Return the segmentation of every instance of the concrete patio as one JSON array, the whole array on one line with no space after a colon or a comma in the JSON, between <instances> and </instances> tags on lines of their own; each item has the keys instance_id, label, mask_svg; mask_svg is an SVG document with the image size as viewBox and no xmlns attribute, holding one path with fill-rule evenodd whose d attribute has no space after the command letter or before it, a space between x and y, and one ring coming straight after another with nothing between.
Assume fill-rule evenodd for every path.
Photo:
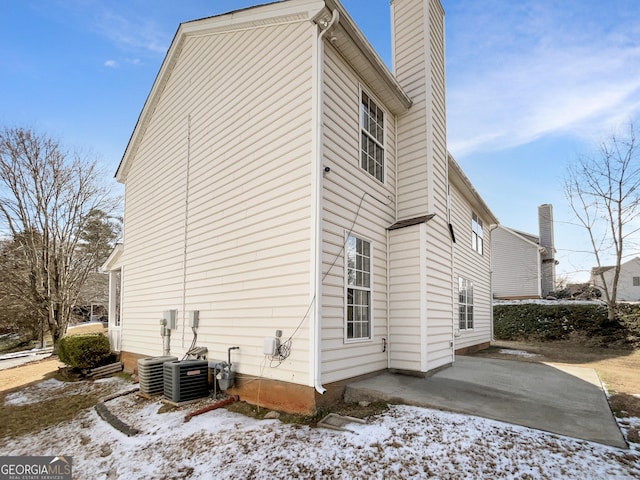
<instances>
[{"instance_id":1,"label":"concrete patio","mask_svg":"<svg viewBox=\"0 0 640 480\"><path fill-rule=\"evenodd\" d=\"M593 369L554 364L533 363L473 357L457 356L454 365L426 378L415 377L385 372L377 376L349 384L344 395L348 401L381 399L390 402L433 408L474 415L622 448L628 447L615 421L599 378Z\"/></svg>"}]
</instances>

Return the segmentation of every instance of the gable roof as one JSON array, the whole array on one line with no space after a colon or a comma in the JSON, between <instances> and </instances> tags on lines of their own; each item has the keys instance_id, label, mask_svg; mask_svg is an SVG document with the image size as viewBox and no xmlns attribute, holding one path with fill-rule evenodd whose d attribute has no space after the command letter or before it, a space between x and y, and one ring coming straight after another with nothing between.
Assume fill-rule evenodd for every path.
<instances>
[{"instance_id":1,"label":"gable roof","mask_svg":"<svg viewBox=\"0 0 640 480\"><path fill-rule=\"evenodd\" d=\"M503 225L499 225L498 228L516 237L520 240L538 249L544 249L544 247L541 247L539 243L539 238L534 235L512 229Z\"/></svg>"},{"instance_id":2,"label":"gable roof","mask_svg":"<svg viewBox=\"0 0 640 480\"><path fill-rule=\"evenodd\" d=\"M100 273L105 273L111 270L116 263L120 258L123 252L123 247L122 243L117 243L107 259L99 269Z\"/></svg>"},{"instance_id":3,"label":"gable roof","mask_svg":"<svg viewBox=\"0 0 640 480\"><path fill-rule=\"evenodd\" d=\"M339 20L331 30L330 41L352 67L367 83L372 92L394 115L406 112L412 103L409 97L366 39L338 0L286 0L256 6L180 24L165 57L140 114L115 175L117 181L124 183L144 133L179 57L185 41L190 36L209 35L239 28L248 28L275 24L285 21L308 20L321 26L330 19L333 11L337 10Z\"/></svg>"}]
</instances>

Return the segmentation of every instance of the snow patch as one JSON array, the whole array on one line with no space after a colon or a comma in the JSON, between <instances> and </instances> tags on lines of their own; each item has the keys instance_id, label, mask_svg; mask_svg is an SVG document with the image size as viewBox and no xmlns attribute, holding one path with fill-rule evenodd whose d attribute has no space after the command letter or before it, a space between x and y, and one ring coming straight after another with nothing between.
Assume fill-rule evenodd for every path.
<instances>
[{"instance_id":1,"label":"snow patch","mask_svg":"<svg viewBox=\"0 0 640 480\"><path fill-rule=\"evenodd\" d=\"M193 480L216 478L426 478L498 478L502 479L535 478L591 479L640 478L640 452L623 450L481 418L409 406L391 406L387 412L369 420L367 424L350 423L349 433L282 423L278 420L256 420L221 409L210 411L184 423L184 417L189 409L158 413L161 403L130 394L107 402L108 409L124 422L143 432L135 437L127 437L100 419L94 408L84 410L72 420L48 428L44 431L8 440L0 439L3 455L73 455L74 477L98 479L125 478L188 478ZM60 390L53 381L24 388L23 395L33 400L39 396L42 400ZM71 384L80 391L87 386Z\"/></svg>"},{"instance_id":2,"label":"snow patch","mask_svg":"<svg viewBox=\"0 0 640 480\"><path fill-rule=\"evenodd\" d=\"M498 353L510 355L518 356L526 358L535 358L540 356L537 354L524 351L520 350L508 349L500 349L499 348Z\"/></svg>"},{"instance_id":3,"label":"snow patch","mask_svg":"<svg viewBox=\"0 0 640 480\"><path fill-rule=\"evenodd\" d=\"M509 305L528 304L551 305L606 305L605 301L597 300L579 300L559 299L555 300L541 299L533 299L511 300L501 300L493 299L493 305Z\"/></svg>"}]
</instances>

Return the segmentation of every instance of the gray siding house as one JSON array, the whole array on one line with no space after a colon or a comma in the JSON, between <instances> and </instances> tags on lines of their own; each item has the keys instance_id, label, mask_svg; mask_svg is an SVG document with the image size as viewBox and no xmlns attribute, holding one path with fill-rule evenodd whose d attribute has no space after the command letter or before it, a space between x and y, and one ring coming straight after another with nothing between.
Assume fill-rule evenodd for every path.
<instances>
[{"instance_id":1,"label":"gray siding house","mask_svg":"<svg viewBox=\"0 0 640 480\"><path fill-rule=\"evenodd\" d=\"M553 216L552 205L545 204L538 207L538 213L539 235L530 234L499 225L492 231L492 271L493 297L500 299L517 299L544 298L556 289L555 270L556 265L553 228Z\"/></svg>"},{"instance_id":2,"label":"gray siding house","mask_svg":"<svg viewBox=\"0 0 640 480\"><path fill-rule=\"evenodd\" d=\"M616 295L617 301L629 301L636 302L640 301L640 257L635 257L626 262L621 263ZM604 291L604 282L610 290L613 284L614 270L615 266L606 266L604 267L595 267L591 269L590 285L598 288Z\"/></svg>"}]
</instances>

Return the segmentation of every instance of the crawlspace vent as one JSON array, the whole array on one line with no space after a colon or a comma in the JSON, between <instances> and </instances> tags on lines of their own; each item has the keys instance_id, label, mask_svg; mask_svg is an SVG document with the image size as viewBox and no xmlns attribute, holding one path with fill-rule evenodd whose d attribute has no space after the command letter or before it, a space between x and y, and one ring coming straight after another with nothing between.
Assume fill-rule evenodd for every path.
<instances>
[{"instance_id":1,"label":"crawlspace vent","mask_svg":"<svg viewBox=\"0 0 640 480\"><path fill-rule=\"evenodd\" d=\"M137 363L138 367L139 387L141 393L149 395L158 395L163 393L164 385L164 378L163 365L165 362L176 361L179 359L174 356L162 356L156 357L139 359Z\"/></svg>"},{"instance_id":2,"label":"crawlspace vent","mask_svg":"<svg viewBox=\"0 0 640 480\"><path fill-rule=\"evenodd\" d=\"M208 360L185 360L168 362L163 364L164 396L169 400L176 402L182 402L202 398L208 396Z\"/></svg>"}]
</instances>

